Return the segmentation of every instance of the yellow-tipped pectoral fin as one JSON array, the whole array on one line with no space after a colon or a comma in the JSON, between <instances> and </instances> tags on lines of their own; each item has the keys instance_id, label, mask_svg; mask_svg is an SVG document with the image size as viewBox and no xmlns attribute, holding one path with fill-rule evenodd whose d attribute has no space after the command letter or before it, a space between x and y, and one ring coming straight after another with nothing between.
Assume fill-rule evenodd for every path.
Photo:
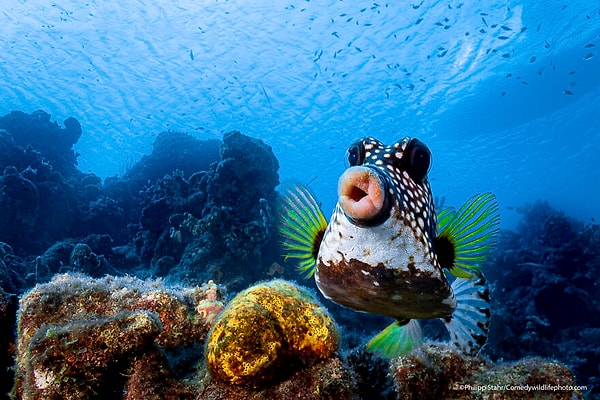
<instances>
[{"instance_id":1,"label":"yellow-tipped pectoral fin","mask_svg":"<svg viewBox=\"0 0 600 400\"><path fill-rule=\"evenodd\" d=\"M413 349L421 346L423 342L421 329L417 320L410 320L404 324L398 321L396 321L387 327L381 332L370 340L366 345L367 349L372 352L383 358L390 359L406 354Z\"/></svg>"},{"instance_id":2,"label":"yellow-tipped pectoral fin","mask_svg":"<svg viewBox=\"0 0 600 400\"><path fill-rule=\"evenodd\" d=\"M327 222L315 198L307 187L297 183L285 185L280 200L278 212L278 231L283 239L281 243L284 259L298 259L297 269L308 278L314 274L319 246L327 226Z\"/></svg>"}]
</instances>

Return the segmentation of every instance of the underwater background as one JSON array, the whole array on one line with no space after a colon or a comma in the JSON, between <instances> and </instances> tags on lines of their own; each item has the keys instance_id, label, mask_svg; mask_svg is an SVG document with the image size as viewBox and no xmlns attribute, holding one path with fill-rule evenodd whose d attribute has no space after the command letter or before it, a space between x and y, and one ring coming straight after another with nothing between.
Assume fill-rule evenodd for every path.
<instances>
[{"instance_id":1,"label":"underwater background","mask_svg":"<svg viewBox=\"0 0 600 400\"><path fill-rule=\"evenodd\" d=\"M277 185L290 179L307 184L320 201L327 217L335 205L337 180L345 168L344 155L348 145L367 134L390 144L405 136L418 137L432 150L432 168L429 175L433 193L444 205L459 206L475 193L495 192L500 206L502 235L496 254L485 271L493 287L494 317L485 354L495 360L515 360L532 354L559 360L573 369L578 384L589 386L586 397L600 396L600 274L600 207L600 6L597 1L387 1L85 1L2 0L0 7L0 217L1 289L16 296L59 273L79 271L98 278L106 274L164 278L170 283L217 281L232 295L258 281L279 276L311 287L278 253L274 216ZM342 346L352 349L390 321L338 308L320 298L347 333ZM384 381L373 392L384 393Z\"/></svg>"}]
</instances>

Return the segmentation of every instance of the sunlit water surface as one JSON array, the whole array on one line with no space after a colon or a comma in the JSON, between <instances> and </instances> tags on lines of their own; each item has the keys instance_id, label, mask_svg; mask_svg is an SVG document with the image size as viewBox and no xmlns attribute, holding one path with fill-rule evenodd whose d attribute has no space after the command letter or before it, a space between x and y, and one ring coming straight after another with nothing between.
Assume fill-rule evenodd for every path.
<instances>
[{"instance_id":1,"label":"sunlit water surface","mask_svg":"<svg viewBox=\"0 0 600 400\"><path fill-rule=\"evenodd\" d=\"M309 183L328 211L333 207L338 176L344 168L344 149L354 140L368 134L390 143L404 136L417 136L429 145L435 157L430 177L435 195L445 197L446 204L458 205L476 192L494 191L501 202L504 227L513 227L518 218L514 208L539 198L587 222L600 218L598 207L600 187L600 56L600 4L596 1L373 2L369 1L155 1L3 0L0 9L0 115L17 109L27 112L43 109L60 123L71 115L81 122L84 132L77 146L80 168L104 177L118 174L150 150L156 133L166 130L186 131L200 138L220 138L225 131L238 130L268 142L281 162L281 179L295 179Z\"/></svg>"}]
</instances>

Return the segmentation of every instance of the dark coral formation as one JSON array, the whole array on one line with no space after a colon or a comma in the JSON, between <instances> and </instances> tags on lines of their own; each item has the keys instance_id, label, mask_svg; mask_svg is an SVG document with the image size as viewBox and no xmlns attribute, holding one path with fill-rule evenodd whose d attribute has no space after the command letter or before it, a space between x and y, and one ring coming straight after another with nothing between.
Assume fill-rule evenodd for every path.
<instances>
[{"instance_id":1,"label":"dark coral formation","mask_svg":"<svg viewBox=\"0 0 600 400\"><path fill-rule=\"evenodd\" d=\"M131 392L162 390L160 395L181 390L186 394L190 389L173 379L173 371L178 365L171 367L165 355L170 351L184 348L200 357L202 344L213 322L223 306L218 288L212 283L192 288L168 288L158 281L143 281L133 278L107 278L94 280L82 275L58 275L50 283L39 285L21 299L18 317L17 373L13 396L17 398L38 399L67 399L120 397L127 390L126 398L149 398L133 396ZM148 363L143 366L138 365L143 359ZM172 383L165 388L165 382Z\"/></svg>"},{"instance_id":2,"label":"dark coral formation","mask_svg":"<svg viewBox=\"0 0 600 400\"><path fill-rule=\"evenodd\" d=\"M390 361L382 358L370 352L360 343L357 347L346 355L345 360L354 377L355 393L359 399L386 400L391 400L396 398L396 393L394 389L394 384L390 370Z\"/></svg>"},{"instance_id":3,"label":"dark coral formation","mask_svg":"<svg viewBox=\"0 0 600 400\"><path fill-rule=\"evenodd\" d=\"M69 272L82 272L95 277L100 277L106 274L120 275L121 273L118 267L127 265L131 262L127 258L135 259L135 255L123 253L127 248L112 247L113 241L111 237L106 235L92 235L77 239L66 239L57 242L40 255L36 256L22 257L18 256L9 244L0 241L0 286L10 293L19 293L28 288L32 287L37 283L49 281L55 274Z\"/></svg>"},{"instance_id":4,"label":"dark coral formation","mask_svg":"<svg viewBox=\"0 0 600 400\"><path fill-rule=\"evenodd\" d=\"M7 243L22 257L38 255L50 246L65 238L95 234L108 234L118 242L127 240L127 223L131 222L119 202L105 193L100 178L92 174L83 173L77 169L77 155L72 148L83 132L77 119L71 117L64 121L64 129L55 122L50 122L50 115L40 110L30 114L15 111L0 118L0 207L3 211L0 216L0 241Z\"/></svg>"},{"instance_id":5,"label":"dark coral formation","mask_svg":"<svg viewBox=\"0 0 600 400\"><path fill-rule=\"evenodd\" d=\"M128 182L130 187L136 192L140 190L149 182L153 183L176 170L181 171L182 175L188 177L199 171L208 171L212 163L220 162L219 151L221 140L199 140L188 134L179 132L167 131L159 134L153 145L153 150L151 154L143 156L141 160L132 165L124 174L123 178Z\"/></svg>"},{"instance_id":6,"label":"dark coral formation","mask_svg":"<svg viewBox=\"0 0 600 400\"><path fill-rule=\"evenodd\" d=\"M72 148L82 133L79 123L73 118L66 119L63 129L42 110L31 114L13 112L0 119L0 226L0 238L11 258L0 276L0 287L14 293L22 292L37 283L49 281L53 274L76 270L96 276L127 273L170 277L171 281L216 279L237 290L265 277L278 256L274 240L272 211L279 182L277 161L270 147L260 141L236 132L225 133L223 140L199 140L185 133L163 132L157 136L152 153L142 158L120 177L109 177L103 182L97 175L77 171L77 155ZM89 246L86 260L67 257L79 243Z\"/></svg>"},{"instance_id":7,"label":"dark coral formation","mask_svg":"<svg viewBox=\"0 0 600 400\"><path fill-rule=\"evenodd\" d=\"M14 111L0 118L0 130L9 131L10 135L3 134L2 139L3 144L0 159L2 165L14 165L17 169L22 170L28 167L36 168L42 159L51 165L55 171L59 171L63 176L68 177L77 172L77 155L71 147L79 140L82 133L81 125L75 118L69 117L64 122L64 128L59 126L56 122L51 122L49 113L40 110L27 114L20 111ZM24 157L19 157L15 150L20 148ZM30 165L32 160L34 165Z\"/></svg>"},{"instance_id":8,"label":"dark coral formation","mask_svg":"<svg viewBox=\"0 0 600 400\"><path fill-rule=\"evenodd\" d=\"M493 359L516 360L526 356L538 356L555 358L571 366L579 383L588 386L592 394L600 395L600 372L597 367L600 356L600 304L598 295L600 262L600 225L577 222L567 217L563 213L551 208L547 202L539 201L521 208L523 218L515 232L505 232L499 245L493 268L488 268L486 275L495 288L492 294L493 306L493 317L486 351Z\"/></svg>"},{"instance_id":9,"label":"dark coral formation","mask_svg":"<svg viewBox=\"0 0 600 400\"><path fill-rule=\"evenodd\" d=\"M274 240L274 227L275 187L279 184L278 163L270 147L259 141L235 131L225 134L220 152L220 162L212 164L208 171L198 171L186 179L179 170L161 179L141 193L143 206L141 214L141 229L135 241L142 259L148 261L158 276L173 275L176 280L214 279L227 284L232 290L240 290L255 281L264 278L268 269L278 257Z\"/></svg>"}]
</instances>

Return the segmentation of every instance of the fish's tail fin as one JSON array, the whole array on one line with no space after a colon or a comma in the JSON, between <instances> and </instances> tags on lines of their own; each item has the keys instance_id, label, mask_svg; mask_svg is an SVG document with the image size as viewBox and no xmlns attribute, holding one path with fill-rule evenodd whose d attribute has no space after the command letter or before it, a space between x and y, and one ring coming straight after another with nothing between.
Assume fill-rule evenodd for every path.
<instances>
[{"instance_id":1,"label":"fish's tail fin","mask_svg":"<svg viewBox=\"0 0 600 400\"><path fill-rule=\"evenodd\" d=\"M489 288L483 275L479 274L471 279L458 278L453 281L452 286L457 302L457 308L451 316L442 319L450 335L452 342L463 352L468 355L474 355L478 353L486 342L489 324L491 315L490 306Z\"/></svg>"},{"instance_id":2,"label":"fish's tail fin","mask_svg":"<svg viewBox=\"0 0 600 400\"><path fill-rule=\"evenodd\" d=\"M327 221L317 201L307 187L298 183L290 183L283 186L278 209L278 230L283 239L281 243L285 259L294 259L298 261L297 269L308 278L314 274L319 247L327 226Z\"/></svg>"},{"instance_id":3,"label":"fish's tail fin","mask_svg":"<svg viewBox=\"0 0 600 400\"><path fill-rule=\"evenodd\" d=\"M370 340L366 346L368 350L383 358L394 358L407 353L414 348L421 346L423 341L421 328L417 320L412 319L407 322L403 322L396 321L387 327L381 332Z\"/></svg>"},{"instance_id":4,"label":"fish's tail fin","mask_svg":"<svg viewBox=\"0 0 600 400\"><path fill-rule=\"evenodd\" d=\"M470 278L480 272L491 253L497 241L500 217L497 199L493 193L487 192L472 197L462 206L457 211L453 208L446 208L440 211L437 215L439 234L435 241L439 261L441 266L448 269L456 278Z\"/></svg>"}]
</instances>

